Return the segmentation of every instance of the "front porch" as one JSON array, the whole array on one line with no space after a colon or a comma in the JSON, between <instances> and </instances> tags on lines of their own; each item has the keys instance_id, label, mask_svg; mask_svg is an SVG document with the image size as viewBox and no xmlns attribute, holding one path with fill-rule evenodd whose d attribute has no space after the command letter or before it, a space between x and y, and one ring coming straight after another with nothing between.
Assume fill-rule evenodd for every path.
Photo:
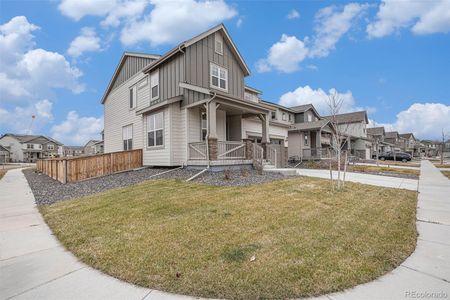
<instances>
[{"instance_id":1,"label":"front porch","mask_svg":"<svg viewBox=\"0 0 450 300\"><path fill-rule=\"evenodd\" d=\"M268 157L265 150L267 144L270 143L269 132L269 110L261 106L217 95L211 99L200 101L188 106L187 111L187 165L196 166L222 166L245 165L255 165L255 160L261 160ZM258 140L246 134L243 122L247 119L259 120L260 127L256 130L261 134Z\"/></svg>"}]
</instances>

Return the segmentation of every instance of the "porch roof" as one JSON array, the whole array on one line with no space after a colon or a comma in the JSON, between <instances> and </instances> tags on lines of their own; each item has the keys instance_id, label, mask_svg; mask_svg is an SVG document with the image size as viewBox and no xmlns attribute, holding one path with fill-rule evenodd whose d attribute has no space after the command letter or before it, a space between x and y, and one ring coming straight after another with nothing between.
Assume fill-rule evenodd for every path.
<instances>
[{"instance_id":1,"label":"porch roof","mask_svg":"<svg viewBox=\"0 0 450 300\"><path fill-rule=\"evenodd\" d=\"M319 130L321 129L329 123L329 120L324 119L316 121L301 123L297 123L293 125L289 131L302 131Z\"/></svg>"}]
</instances>

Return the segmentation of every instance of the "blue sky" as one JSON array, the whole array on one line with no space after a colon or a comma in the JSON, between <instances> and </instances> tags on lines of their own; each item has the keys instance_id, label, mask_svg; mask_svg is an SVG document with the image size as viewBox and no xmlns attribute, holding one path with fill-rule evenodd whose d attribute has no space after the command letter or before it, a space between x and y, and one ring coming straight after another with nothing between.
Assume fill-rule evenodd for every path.
<instances>
[{"instance_id":1,"label":"blue sky","mask_svg":"<svg viewBox=\"0 0 450 300\"><path fill-rule=\"evenodd\" d=\"M438 0L431 2L384 1L380 2L312 1L229 1L199 2L188 0L177 3L173 1L122 0L2 1L0 12L0 132L26 132L30 130L31 114L36 116L31 131L52 136L67 144L82 144L90 138L97 138L102 126L103 109L100 100L123 51L132 51L161 54L180 42L219 23L224 23L252 72L246 80L247 84L263 91L263 99L287 105L313 103L323 115L327 113L326 103L327 95L334 90L345 100L341 111L367 109L371 121L402 132L414 132L419 138L439 138L443 129L450 134L450 17L450 0Z\"/></svg>"}]
</instances>

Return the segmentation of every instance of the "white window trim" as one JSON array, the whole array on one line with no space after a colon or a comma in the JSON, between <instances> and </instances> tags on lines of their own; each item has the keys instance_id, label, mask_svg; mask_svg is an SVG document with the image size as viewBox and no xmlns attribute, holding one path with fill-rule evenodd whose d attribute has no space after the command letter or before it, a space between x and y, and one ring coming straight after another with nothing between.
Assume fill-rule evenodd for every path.
<instances>
[{"instance_id":1,"label":"white window trim","mask_svg":"<svg viewBox=\"0 0 450 300\"><path fill-rule=\"evenodd\" d=\"M210 65L210 87L216 89L228 92L228 70L225 68L211 62ZM218 86L213 85L213 78L212 71L214 66L218 68L218 71L219 77L217 77L218 79ZM220 85L220 70L221 70L225 71L225 82L226 88L221 88Z\"/></svg>"},{"instance_id":2,"label":"white window trim","mask_svg":"<svg viewBox=\"0 0 450 300\"><path fill-rule=\"evenodd\" d=\"M159 69L156 70L150 74L150 92L151 100L154 100L159 99L160 95L160 86L159 73ZM152 93L153 87L156 87L157 85L157 90L158 92L156 96L153 96ZM155 84L154 78L156 78L156 82Z\"/></svg>"},{"instance_id":3,"label":"white window trim","mask_svg":"<svg viewBox=\"0 0 450 300\"><path fill-rule=\"evenodd\" d=\"M132 110L136 108L137 106L137 90L136 85L134 85L129 88L128 97L128 106L130 110ZM130 90L134 91L133 92L133 105L131 108L129 104L130 100Z\"/></svg>"},{"instance_id":4,"label":"white window trim","mask_svg":"<svg viewBox=\"0 0 450 300\"><path fill-rule=\"evenodd\" d=\"M127 141L127 148L126 150L124 149L123 151L127 151L132 150L134 145L133 138L133 124L128 124L130 125L123 126L122 129L122 149L123 147L123 143L125 140ZM130 138L128 136L128 130L129 126L131 129L131 136L132 146L130 150L128 147L128 140L130 140ZM127 128L127 138L126 140L125 138L124 133L124 129Z\"/></svg>"},{"instance_id":5,"label":"white window trim","mask_svg":"<svg viewBox=\"0 0 450 300\"><path fill-rule=\"evenodd\" d=\"M147 115L146 120L146 143L147 149L152 150L161 149L165 148L165 115L164 111L160 111ZM148 142L148 133L150 132L149 127L149 121L148 121L151 116L155 116L158 114L162 114L162 127L157 129L155 125L152 131L155 132L154 137L156 143L156 131L161 130L163 131L162 136L163 142L162 140L162 145L158 145L150 146ZM153 119L156 120L156 119L157 118Z\"/></svg>"},{"instance_id":6,"label":"white window trim","mask_svg":"<svg viewBox=\"0 0 450 300\"><path fill-rule=\"evenodd\" d=\"M283 121L287 121L287 117L286 113L283 112L282 115L282 119Z\"/></svg>"}]
</instances>

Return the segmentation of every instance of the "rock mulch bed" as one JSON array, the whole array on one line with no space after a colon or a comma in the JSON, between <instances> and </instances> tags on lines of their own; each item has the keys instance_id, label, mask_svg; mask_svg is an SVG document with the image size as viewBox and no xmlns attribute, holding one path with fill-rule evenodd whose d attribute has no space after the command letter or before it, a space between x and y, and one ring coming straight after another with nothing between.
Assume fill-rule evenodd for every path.
<instances>
[{"instance_id":1,"label":"rock mulch bed","mask_svg":"<svg viewBox=\"0 0 450 300\"><path fill-rule=\"evenodd\" d=\"M33 192L37 205L46 205L61 201L93 194L116 188L124 187L142 182L148 180L168 178L166 179L173 179L186 180L199 172L199 170L187 169L180 169L161 175L150 178L151 176L170 170L166 168L146 168L138 170L120 173L91 179L73 183L63 184L46 175L36 172L35 169L25 169L23 171ZM224 186L243 186L268 182L285 178L283 175L274 173L266 173L259 175L255 170L246 170L242 171L236 170L231 171L228 170L219 172L206 172L193 180L195 182L206 184Z\"/></svg>"}]
</instances>

